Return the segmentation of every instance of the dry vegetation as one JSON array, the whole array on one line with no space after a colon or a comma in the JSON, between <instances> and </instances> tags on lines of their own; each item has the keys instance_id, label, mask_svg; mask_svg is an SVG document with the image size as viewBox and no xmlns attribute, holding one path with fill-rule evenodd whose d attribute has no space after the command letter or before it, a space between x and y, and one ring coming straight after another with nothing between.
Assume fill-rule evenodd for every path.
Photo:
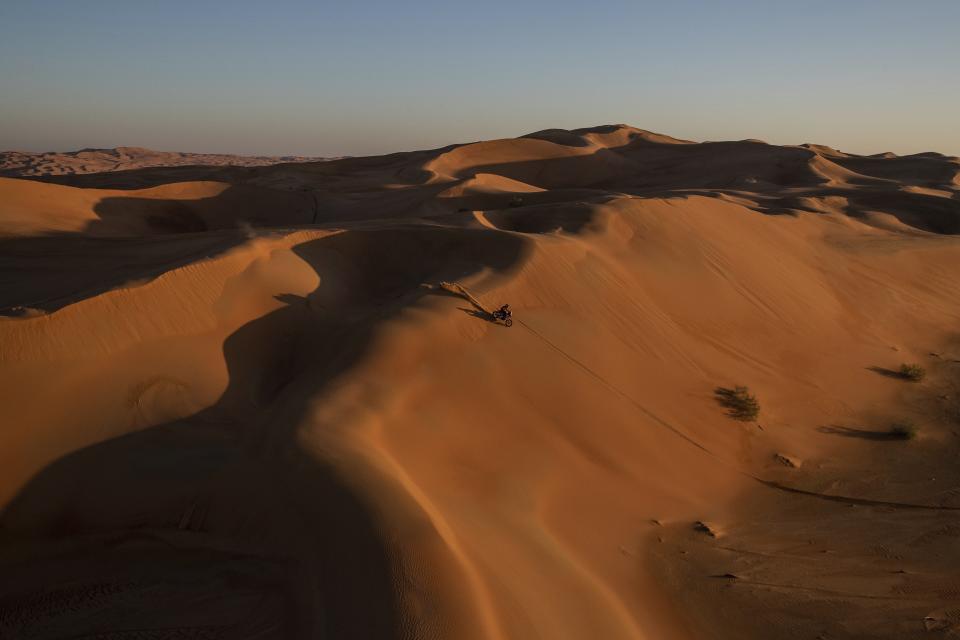
<instances>
[{"instance_id":1,"label":"dry vegetation","mask_svg":"<svg viewBox=\"0 0 960 640\"><path fill-rule=\"evenodd\" d=\"M753 421L758 417L760 409L759 403L757 399L749 390L747 386L737 386L732 389L721 387L715 389L715 393L721 405L728 409L728 415L736 419L743 421Z\"/></svg>"},{"instance_id":2,"label":"dry vegetation","mask_svg":"<svg viewBox=\"0 0 960 640\"><path fill-rule=\"evenodd\" d=\"M897 421L891 424L890 431L891 436L897 439L910 440L915 439L918 433L918 428L913 421L905 419Z\"/></svg>"},{"instance_id":3,"label":"dry vegetation","mask_svg":"<svg viewBox=\"0 0 960 640\"><path fill-rule=\"evenodd\" d=\"M923 380L926 376L926 372L924 368L918 364L912 363L905 363L900 366L898 371L901 377L912 382L918 382Z\"/></svg>"}]
</instances>

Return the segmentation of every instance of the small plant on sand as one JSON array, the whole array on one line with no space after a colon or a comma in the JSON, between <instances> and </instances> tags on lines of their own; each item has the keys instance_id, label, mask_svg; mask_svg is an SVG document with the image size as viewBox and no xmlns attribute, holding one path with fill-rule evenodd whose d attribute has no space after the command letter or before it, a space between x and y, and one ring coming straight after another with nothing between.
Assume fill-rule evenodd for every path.
<instances>
[{"instance_id":1,"label":"small plant on sand","mask_svg":"<svg viewBox=\"0 0 960 640\"><path fill-rule=\"evenodd\" d=\"M760 410L759 402L746 386L737 386L732 389L721 387L715 388L715 394L720 404L728 409L728 415L739 420L746 421L751 421L756 419Z\"/></svg>"},{"instance_id":2,"label":"small plant on sand","mask_svg":"<svg viewBox=\"0 0 960 640\"><path fill-rule=\"evenodd\" d=\"M926 374L925 370L918 364L910 364L906 363L901 365L898 372L902 378L910 381L917 382L923 380Z\"/></svg>"},{"instance_id":3,"label":"small plant on sand","mask_svg":"<svg viewBox=\"0 0 960 640\"><path fill-rule=\"evenodd\" d=\"M891 424L889 433L894 439L911 440L916 438L918 431L917 425L909 420L901 420Z\"/></svg>"}]
</instances>

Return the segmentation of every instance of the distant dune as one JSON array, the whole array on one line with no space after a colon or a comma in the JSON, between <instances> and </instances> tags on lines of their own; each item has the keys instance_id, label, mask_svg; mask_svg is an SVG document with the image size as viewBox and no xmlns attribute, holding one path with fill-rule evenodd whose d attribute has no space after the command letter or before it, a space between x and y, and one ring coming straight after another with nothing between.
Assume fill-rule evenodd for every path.
<instances>
[{"instance_id":1,"label":"distant dune","mask_svg":"<svg viewBox=\"0 0 960 640\"><path fill-rule=\"evenodd\" d=\"M85 149L69 152L42 152L0 151L0 176L19 177L68 175L117 171L150 167L166 167L190 165L221 166L262 166L288 162L302 162L324 160L329 158L294 156L246 156L222 154L206 154L158 151L137 147L119 147L108 149Z\"/></svg>"},{"instance_id":2,"label":"distant dune","mask_svg":"<svg viewBox=\"0 0 960 640\"><path fill-rule=\"evenodd\" d=\"M858 156L818 144L779 146L754 140L696 143L620 124L380 156L254 166L192 160L117 171L0 180L0 638L319 638L495 640L911 639L960 634L956 594L960 552L960 159L936 154ZM514 312L510 329L487 313L506 302ZM920 381L899 372L904 363L921 367Z\"/></svg>"}]
</instances>

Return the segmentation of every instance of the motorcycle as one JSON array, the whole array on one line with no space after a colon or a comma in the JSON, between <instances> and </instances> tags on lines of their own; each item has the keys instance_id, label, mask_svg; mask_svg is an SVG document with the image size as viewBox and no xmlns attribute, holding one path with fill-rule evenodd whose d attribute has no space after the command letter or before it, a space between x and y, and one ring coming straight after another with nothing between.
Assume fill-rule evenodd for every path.
<instances>
[{"instance_id":1,"label":"motorcycle","mask_svg":"<svg viewBox=\"0 0 960 640\"><path fill-rule=\"evenodd\" d=\"M510 311L496 310L491 314L495 322L500 320L507 327L511 327L513 323Z\"/></svg>"}]
</instances>

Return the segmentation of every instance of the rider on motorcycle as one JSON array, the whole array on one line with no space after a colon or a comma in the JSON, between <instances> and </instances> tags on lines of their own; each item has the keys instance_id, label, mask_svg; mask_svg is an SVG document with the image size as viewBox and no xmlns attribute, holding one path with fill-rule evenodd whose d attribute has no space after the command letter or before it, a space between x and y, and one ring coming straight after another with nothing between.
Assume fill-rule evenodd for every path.
<instances>
[{"instance_id":1,"label":"rider on motorcycle","mask_svg":"<svg viewBox=\"0 0 960 640\"><path fill-rule=\"evenodd\" d=\"M509 304L504 304L500 309L494 312L494 317L503 320L510 318L512 314L509 308Z\"/></svg>"}]
</instances>

